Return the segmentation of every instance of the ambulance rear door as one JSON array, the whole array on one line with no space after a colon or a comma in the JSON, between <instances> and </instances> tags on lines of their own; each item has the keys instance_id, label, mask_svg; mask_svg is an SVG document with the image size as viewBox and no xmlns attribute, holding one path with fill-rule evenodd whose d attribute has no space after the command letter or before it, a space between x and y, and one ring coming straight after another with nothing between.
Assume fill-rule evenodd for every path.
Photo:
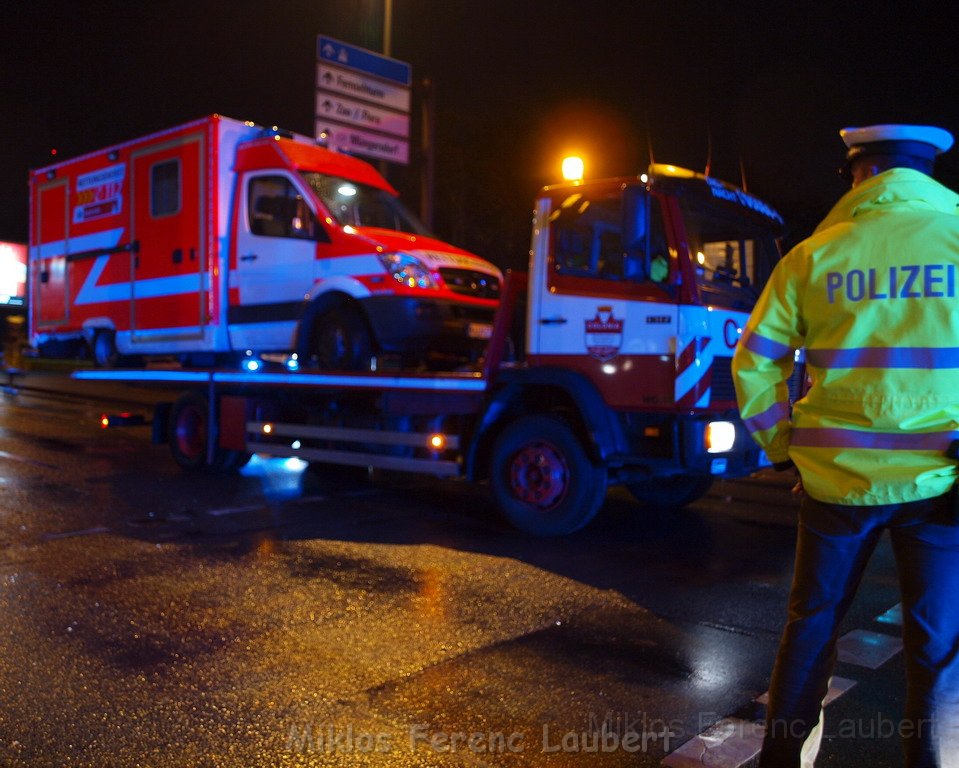
<instances>
[{"instance_id":1,"label":"ambulance rear door","mask_svg":"<svg viewBox=\"0 0 959 768\"><path fill-rule=\"evenodd\" d=\"M66 254L70 220L69 209L69 177L57 177L44 183L36 182L34 221L35 230L31 238L33 246L30 252L30 278L32 283L31 302L32 333L40 333L66 322L68 314L67 258Z\"/></svg>"}]
</instances>

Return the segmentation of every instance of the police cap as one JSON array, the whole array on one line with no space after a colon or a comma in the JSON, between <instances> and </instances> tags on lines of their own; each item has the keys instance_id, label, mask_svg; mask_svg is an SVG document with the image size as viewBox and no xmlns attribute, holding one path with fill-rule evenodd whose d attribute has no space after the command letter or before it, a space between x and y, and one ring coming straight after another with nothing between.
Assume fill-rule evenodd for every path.
<instances>
[{"instance_id":1,"label":"police cap","mask_svg":"<svg viewBox=\"0 0 959 768\"><path fill-rule=\"evenodd\" d=\"M848 149L846 157L847 162L864 155L907 155L930 161L934 160L937 155L946 151L953 145L953 135L945 129L932 126L893 124L885 124L862 127L852 127L841 129L840 134Z\"/></svg>"}]
</instances>

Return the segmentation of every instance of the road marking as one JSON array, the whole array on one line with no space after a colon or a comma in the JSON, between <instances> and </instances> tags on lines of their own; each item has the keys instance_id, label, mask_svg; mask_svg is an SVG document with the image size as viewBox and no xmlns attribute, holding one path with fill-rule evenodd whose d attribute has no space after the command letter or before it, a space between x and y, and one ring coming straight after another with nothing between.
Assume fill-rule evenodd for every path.
<instances>
[{"instance_id":1,"label":"road marking","mask_svg":"<svg viewBox=\"0 0 959 768\"><path fill-rule=\"evenodd\" d=\"M329 497L321 495L315 495L311 496L307 496L293 499L285 503L290 504L304 504L325 502L329 500Z\"/></svg>"},{"instance_id":2,"label":"road marking","mask_svg":"<svg viewBox=\"0 0 959 768\"><path fill-rule=\"evenodd\" d=\"M23 457L0 450L0 458L47 468L56 469L59 468L55 465L40 461Z\"/></svg>"},{"instance_id":3,"label":"road marking","mask_svg":"<svg viewBox=\"0 0 959 768\"><path fill-rule=\"evenodd\" d=\"M826 695L823 701L823 706L827 706L847 692L857 684L857 681L839 676L831 676L829 683L829 687ZM764 705L768 705L769 699L768 691L756 699L756 702Z\"/></svg>"},{"instance_id":4,"label":"road marking","mask_svg":"<svg viewBox=\"0 0 959 768\"><path fill-rule=\"evenodd\" d=\"M670 768L701 768L705 765L721 768L738 768L751 760L759 753L765 729L763 724L736 718L726 718L716 723L701 734L691 739L676 750L665 757L661 764Z\"/></svg>"},{"instance_id":5,"label":"road marking","mask_svg":"<svg viewBox=\"0 0 959 768\"><path fill-rule=\"evenodd\" d=\"M211 516L219 517L268 511L274 511L273 507L267 503L241 507L234 507L209 510L204 514ZM323 502L327 501L328 497L320 495L314 495L294 499L284 500L280 506L296 505Z\"/></svg>"},{"instance_id":6,"label":"road marking","mask_svg":"<svg viewBox=\"0 0 959 768\"><path fill-rule=\"evenodd\" d=\"M877 622L901 626L903 622L902 603L898 603L875 619Z\"/></svg>"},{"instance_id":7,"label":"road marking","mask_svg":"<svg viewBox=\"0 0 959 768\"><path fill-rule=\"evenodd\" d=\"M208 510L205 514L216 517L256 512L260 512L269 508L264 505L254 505L256 506L239 507L225 508L212 510Z\"/></svg>"},{"instance_id":8,"label":"road marking","mask_svg":"<svg viewBox=\"0 0 959 768\"><path fill-rule=\"evenodd\" d=\"M110 528L103 526L99 526L81 530L56 533L48 533L43 535L42 539L45 541L56 540L74 537L102 534L111 532Z\"/></svg>"},{"instance_id":9,"label":"road marking","mask_svg":"<svg viewBox=\"0 0 959 768\"><path fill-rule=\"evenodd\" d=\"M877 669L883 664L902 650L903 644L901 638L863 630L854 630L839 638L837 644L838 660L844 662L873 669Z\"/></svg>"},{"instance_id":10,"label":"road marking","mask_svg":"<svg viewBox=\"0 0 959 768\"><path fill-rule=\"evenodd\" d=\"M339 497L361 497L374 496L385 492L379 488L370 488L368 489L360 489L341 492L336 494Z\"/></svg>"},{"instance_id":11,"label":"road marking","mask_svg":"<svg viewBox=\"0 0 959 768\"><path fill-rule=\"evenodd\" d=\"M764 724L735 718L725 718L690 740L664 758L660 765L670 768L702 768L705 764L717 768L738 768L756 757L760 752L765 728ZM903 646L901 638L864 630L852 630L837 641L837 656L840 661L872 669L876 669L901 651ZM857 681L839 676L832 676L823 703L824 708L856 686ZM897 625L902 624L902 607L900 602L876 618L876 622ZM769 696L768 691L755 699L757 703L768 706Z\"/></svg>"},{"instance_id":12,"label":"road marking","mask_svg":"<svg viewBox=\"0 0 959 768\"><path fill-rule=\"evenodd\" d=\"M738 768L756 757L760 752L765 729L764 724L737 718L725 718L665 757L660 765L670 768L701 768L705 765L721 768ZM829 705L856 685L857 681L833 675L830 679L828 691L822 706ZM756 699L757 703L768 704L768 691Z\"/></svg>"}]
</instances>

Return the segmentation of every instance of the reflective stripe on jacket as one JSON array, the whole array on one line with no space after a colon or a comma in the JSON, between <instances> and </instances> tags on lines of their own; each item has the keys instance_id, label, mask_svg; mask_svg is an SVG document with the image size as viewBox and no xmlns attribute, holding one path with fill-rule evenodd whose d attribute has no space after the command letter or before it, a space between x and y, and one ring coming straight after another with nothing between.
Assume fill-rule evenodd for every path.
<instances>
[{"instance_id":1,"label":"reflective stripe on jacket","mask_svg":"<svg viewBox=\"0 0 959 768\"><path fill-rule=\"evenodd\" d=\"M777 265L748 322L732 360L735 384L743 420L774 463L792 459L800 472L806 492L822 502L858 505L875 505L933 497L947 492L956 478L956 465L944 453L959 433L959 196L918 171L898 167L868 179L843 196L811 237L799 244ZM789 412L786 382L793 368L794 350L804 347L812 387Z\"/></svg>"}]
</instances>

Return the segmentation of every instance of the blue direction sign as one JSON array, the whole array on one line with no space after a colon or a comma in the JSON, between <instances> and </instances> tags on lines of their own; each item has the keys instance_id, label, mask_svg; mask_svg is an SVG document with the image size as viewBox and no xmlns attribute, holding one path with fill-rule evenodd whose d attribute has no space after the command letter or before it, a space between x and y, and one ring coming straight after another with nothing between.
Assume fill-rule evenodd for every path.
<instances>
[{"instance_id":1,"label":"blue direction sign","mask_svg":"<svg viewBox=\"0 0 959 768\"><path fill-rule=\"evenodd\" d=\"M408 87L411 83L411 67L407 63L387 57L372 51L345 43L323 35L317 37L317 57L319 61L326 62L384 79Z\"/></svg>"}]
</instances>

